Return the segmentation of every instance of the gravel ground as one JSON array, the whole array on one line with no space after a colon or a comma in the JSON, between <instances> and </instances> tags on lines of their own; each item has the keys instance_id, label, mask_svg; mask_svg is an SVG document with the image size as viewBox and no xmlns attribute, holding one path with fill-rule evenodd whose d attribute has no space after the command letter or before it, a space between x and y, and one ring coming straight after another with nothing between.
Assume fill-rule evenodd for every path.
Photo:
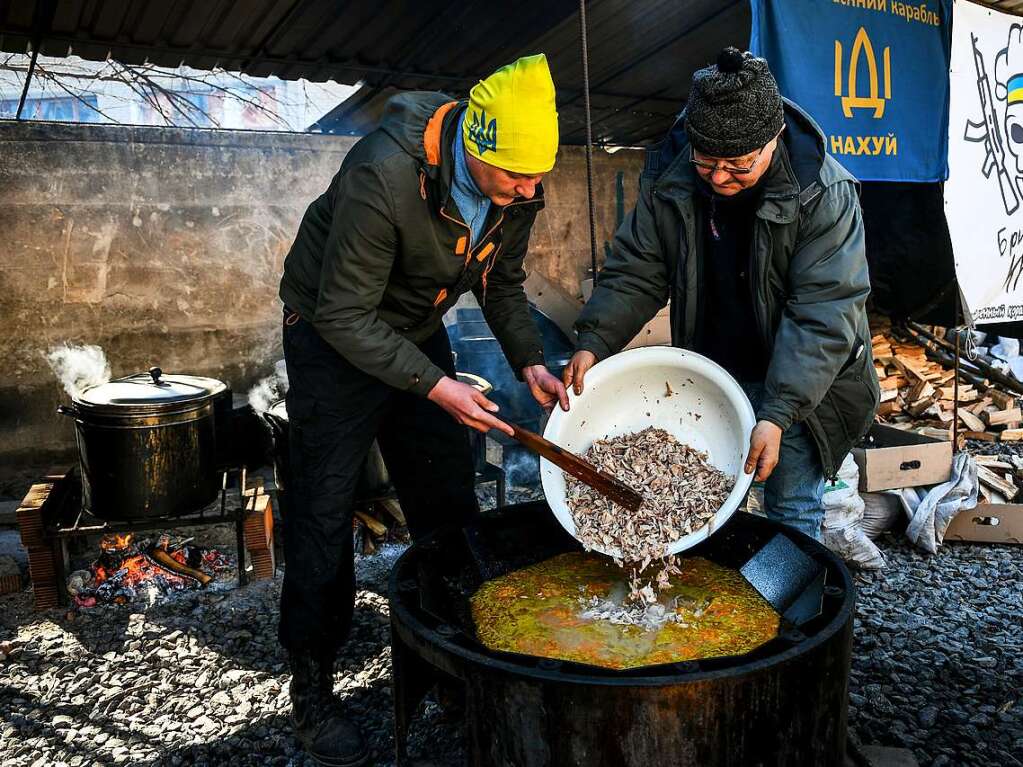
<instances>
[{"instance_id":1,"label":"gravel ground","mask_svg":"<svg viewBox=\"0 0 1023 767\"><path fill-rule=\"evenodd\" d=\"M7 765L193 764L202 765L307 765L288 729L285 664L274 635L280 580L229 592L180 594L145 609L109 607L33 614L28 592L0 598L0 641L14 646L9 658L0 651L0 763ZM851 687L850 725L860 743L912 748L923 766L1023 765L1023 633L1021 629L1023 548L953 544L928 559L889 535L880 541L890 564L885 572L858 576L860 590ZM393 754L386 574L401 545L389 545L358 563L360 584L352 636L339 665L336 688L372 739L375 765L391 765ZM429 701L412 734L412 752L440 767L463 764L462 732Z\"/></svg>"},{"instance_id":2,"label":"gravel ground","mask_svg":"<svg viewBox=\"0 0 1023 767\"><path fill-rule=\"evenodd\" d=\"M1023 764L1023 555L1023 547L949 543L933 556L927 556L888 534L878 542L888 560L887 570L860 574L852 674L850 724L861 743L911 748L922 766L937 767L976 765L1007 767Z\"/></svg>"}]
</instances>

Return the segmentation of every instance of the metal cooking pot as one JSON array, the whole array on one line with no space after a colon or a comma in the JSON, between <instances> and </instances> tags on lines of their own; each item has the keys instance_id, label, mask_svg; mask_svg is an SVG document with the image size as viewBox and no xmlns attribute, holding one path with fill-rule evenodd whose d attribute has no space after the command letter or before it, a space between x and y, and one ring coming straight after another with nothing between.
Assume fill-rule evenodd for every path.
<instances>
[{"instance_id":1,"label":"metal cooking pot","mask_svg":"<svg viewBox=\"0 0 1023 767\"><path fill-rule=\"evenodd\" d=\"M283 399L275 402L263 415L265 421L269 424L273 442L273 461L275 476L275 483L279 490L285 491L291 482L290 461L290 427L286 403ZM366 459L356 492L356 498L386 496L393 490L383 458L376 440L374 440Z\"/></svg>"},{"instance_id":2,"label":"metal cooking pot","mask_svg":"<svg viewBox=\"0 0 1023 767\"><path fill-rule=\"evenodd\" d=\"M137 374L88 388L74 398L72 407L59 407L58 412L75 417L85 507L99 519L122 520L180 515L192 512L214 501L220 488L215 411L228 390L225 384L215 379L183 375L164 375L158 367L145 374Z\"/></svg>"}]
</instances>

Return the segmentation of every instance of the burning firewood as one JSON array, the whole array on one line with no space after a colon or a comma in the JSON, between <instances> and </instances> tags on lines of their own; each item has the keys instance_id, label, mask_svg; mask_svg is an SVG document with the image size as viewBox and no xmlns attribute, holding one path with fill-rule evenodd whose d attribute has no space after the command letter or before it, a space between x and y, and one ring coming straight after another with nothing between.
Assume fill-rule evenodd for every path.
<instances>
[{"instance_id":1,"label":"burning firewood","mask_svg":"<svg viewBox=\"0 0 1023 767\"><path fill-rule=\"evenodd\" d=\"M100 541L100 555L89 570L74 572L69 579L68 589L79 606L90 607L99 602L111 604L123 604L133 601L141 593L170 593L208 585L218 573L234 569L226 556L218 551L180 544L175 548L170 546L168 537L163 536L155 543L136 541L132 534L107 534Z\"/></svg>"},{"instance_id":2,"label":"burning firewood","mask_svg":"<svg viewBox=\"0 0 1023 767\"><path fill-rule=\"evenodd\" d=\"M194 579L203 587L207 586L212 580L212 576L205 573L200 570L193 569L175 559L167 549L158 546L154 546L146 553L159 564L165 568L171 571Z\"/></svg>"}]
</instances>

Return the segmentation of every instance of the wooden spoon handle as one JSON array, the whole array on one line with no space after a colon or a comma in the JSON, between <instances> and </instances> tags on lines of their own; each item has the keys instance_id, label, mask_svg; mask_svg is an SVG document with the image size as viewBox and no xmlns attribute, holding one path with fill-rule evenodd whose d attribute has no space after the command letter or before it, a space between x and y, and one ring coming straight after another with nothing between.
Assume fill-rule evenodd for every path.
<instances>
[{"instance_id":1,"label":"wooden spoon handle","mask_svg":"<svg viewBox=\"0 0 1023 767\"><path fill-rule=\"evenodd\" d=\"M575 454L546 439L540 435L510 423L515 439L529 449L547 459L570 475L592 487L615 503L633 512L639 509L643 501L642 496L627 485L611 475L604 472Z\"/></svg>"}]
</instances>

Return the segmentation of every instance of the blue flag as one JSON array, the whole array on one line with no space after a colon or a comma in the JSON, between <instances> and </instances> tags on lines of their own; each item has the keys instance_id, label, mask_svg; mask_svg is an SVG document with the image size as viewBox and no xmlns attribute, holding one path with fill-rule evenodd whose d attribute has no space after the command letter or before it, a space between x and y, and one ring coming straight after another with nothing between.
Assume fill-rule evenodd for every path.
<instances>
[{"instance_id":1,"label":"blue flag","mask_svg":"<svg viewBox=\"0 0 1023 767\"><path fill-rule=\"evenodd\" d=\"M799 104L815 118L825 133L828 149L849 171L862 180L932 182L948 178L947 145L951 35L951 0L930 0L913 5L889 0L752 0L751 52L766 58L783 95Z\"/></svg>"}]
</instances>

